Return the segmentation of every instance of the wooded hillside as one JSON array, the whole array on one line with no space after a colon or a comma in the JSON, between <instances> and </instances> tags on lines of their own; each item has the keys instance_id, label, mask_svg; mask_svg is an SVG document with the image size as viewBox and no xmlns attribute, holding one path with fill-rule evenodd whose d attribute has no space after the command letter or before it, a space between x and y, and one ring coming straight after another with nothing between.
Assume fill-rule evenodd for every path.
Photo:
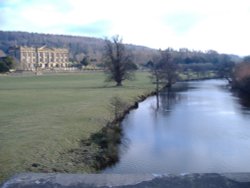
<instances>
[{"instance_id":1,"label":"wooded hillside","mask_svg":"<svg viewBox=\"0 0 250 188\"><path fill-rule=\"evenodd\" d=\"M44 34L23 32L18 32L0 31L0 49L6 52L10 46L18 45L33 46L41 46L46 44L49 47L61 47L68 48L70 52L70 56L71 60L81 61L83 56L89 56L90 61L93 63L101 63L103 47L104 47L104 39L87 37L78 36L60 35ZM134 57L135 62L138 64L144 64L150 59L151 59L154 54L157 53L157 50L145 47L128 44L125 46L130 50L131 50Z\"/></svg>"},{"instance_id":2,"label":"wooded hillside","mask_svg":"<svg viewBox=\"0 0 250 188\"><path fill-rule=\"evenodd\" d=\"M34 46L38 47L41 46L46 45L49 47L61 47L68 48L70 52L70 60L73 61L80 62L83 58L87 56L91 64L98 64L102 63L102 57L104 48L105 40L100 38L95 38L79 36L61 35L45 34L33 33L14 31L0 31L0 49L7 53L8 48L15 45ZM190 50L186 48L182 48L178 50L171 49L172 54L175 58L176 63L182 64L190 66L206 66L216 65L217 66L229 61L239 62L243 59L236 55L226 54L220 54L213 50L209 50L205 52L199 51ZM142 65L146 65L154 60L157 55L159 55L159 50L141 46L129 44L125 44L126 48L131 51L133 57L134 63ZM167 49L167 43L166 46Z\"/></svg>"}]
</instances>

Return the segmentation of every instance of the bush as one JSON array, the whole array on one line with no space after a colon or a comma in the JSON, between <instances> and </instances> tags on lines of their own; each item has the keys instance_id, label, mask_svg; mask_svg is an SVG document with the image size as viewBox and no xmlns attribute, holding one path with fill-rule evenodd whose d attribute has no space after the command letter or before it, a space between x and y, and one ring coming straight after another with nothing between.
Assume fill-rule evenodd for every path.
<instances>
[{"instance_id":1,"label":"bush","mask_svg":"<svg viewBox=\"0 0 250 188\"><path fill-rule=\"evenodd\" d=\"M0 73L8 72L8 71L14 67L14 60L10 57L6 56L8 57L1 58L0 63Z\"/></svg>"},{"instance_id":2,"label":"bush","mask_svg":"<svg viewBox=\"0 0 250 188\"><path fill-rule=\"evenodd\" d=\"M123 117L125 112L128 108L128 103L123 100L118 96L115 96L111 98L109 106L109 110L111 113L111 114L114 118L114 120L118 120Z\"/></svg>"},{"instance_id":3,"label":"bush","mask_svg":"<svg viewBox=\"0 0 250 188\"><path fill-rule=\"evenodd\" d=\"M9 70L9 69L5 62L1 61L0 62L0 73L8 72Z\"/></svg>"},{"instance_id":4,"label":"bush","mask_svg":"<svg viewBox=\"0 0 250 188\"><path fill-rule=\"evenodd\" d=\"M234 72L233 79L232 87L235 88L239 89L246 92L250 93L250 63L239 63L241 64L237 65Z\"/></svg>"}]
</instances>

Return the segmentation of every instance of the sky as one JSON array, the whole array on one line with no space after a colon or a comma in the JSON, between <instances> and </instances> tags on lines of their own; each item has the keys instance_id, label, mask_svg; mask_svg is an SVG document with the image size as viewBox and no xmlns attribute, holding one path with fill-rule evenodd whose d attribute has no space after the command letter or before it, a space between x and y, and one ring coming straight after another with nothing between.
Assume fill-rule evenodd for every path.
<instances>
[{"instance_id":1,"label":"sky","mask_svg":"<svg viewBox=\"0 0 250 188\"><path fill-rule=\"evenodd\" d=\"M7 31L22 31L55 34L64 34L95 37L101 38L110 37L114 35L119 35L123 38L123 42L133 44L146 46L158 49L164 49L171 47L175 49L183 48L187 48L191 50L200 50L204 51L212 49L222 53L236 54L241 56L250 55L250 0L0 0L0 30Z\"/></svg>"}]
</instances>

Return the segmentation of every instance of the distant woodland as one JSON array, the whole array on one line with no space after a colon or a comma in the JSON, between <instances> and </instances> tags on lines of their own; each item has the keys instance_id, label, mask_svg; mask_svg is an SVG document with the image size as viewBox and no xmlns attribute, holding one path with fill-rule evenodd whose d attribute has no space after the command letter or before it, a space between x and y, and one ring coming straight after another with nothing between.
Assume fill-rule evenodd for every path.
<instances>
[{"instance_id":1,"label":"distant woodland","mask_svg":"<svg viewBox=\"0 0 250 188\"><path fill-rule=\"evenodd\" d=\"M0 31L0 49L6 53L7 53L9 47L14 45L35 46L40 47L38 46L47 45L47 47L61 47L68 48L70 52L70 60L73 62L80 62L85 58L83 57L88 57L89 63L97 65L102 63L103 53L105 43L105 39L87 37L62 35L43 34L23 32L18 32ZM189 68L196 69L213 69L218 66L226 62L232 61L237 63L243 59L238 56L226 54L220 54L213 50L210 50L205 52L199 51L195 51L184 48L177 50L170 49L171 53L175 60L178 64L182 64L184 68L186 64ZM157 55L159 55L160 50L146 47L129 44L126 44L126 48L132 53L134 63L143 67L150 67L154 60Z\"/></svg>"},{"instance_id":2,"label":"distant woodland","mask_svg":"<svg viewBox=\"0 0 250 188\"><path fill-rule=\"evenodd\" d=\"M183 74L195 73L199 77L213 71L218 77L227 79L235 88L242 88L250 93L250 56L242 57L230 54L221 54L213 50L201 51L190 50L186 48L182 48L177 50L171 48L167 48L162 50L149 48L147 47L129 44L125 44L126 50L128 50L132 56L133 62L141 69L145 69L152 70L157 68L157 63L159 63L159 57L163 53L169 54L167 62L174 63ZM36 33L0 31L0 52L3 51L8 55L8 48L12 46L28 46L39 47L45 45L48 47L52 47L65 48L69 49L70 55L70 61L72 62L72 66L76 66L80 65L89 64L95 65L103 67L103 57L105 46L105 39L87 37L63 35L43 34ZM10 58L9 60L7 56L4 60L2 57L0 67L3 72L11 68ZM86 64L86 58L88 61Z\"/></svg>"},{"instance_id":3,"label":"distant woodland","mask_svg":"<svg viewBox=\"0 0 250 188\"><path fill-rule=\"evenodd\" d=\"M8 48L15 45L34 46L38 47L43 45L47 45L47 47L51 47L68 48L70 52L70 57L71 61L75 61L79 62L86 56L88 56L90 63L98 64L102 62L102 54L104 46L104 39L95 38L78 36L59 35L45 34L32 33L24 32L16 32L0 31L0 49L7 53ZM126 45L127 49L131 51L134 57L134 61L139 64L143 64L155 54L156 50L145 47L132 45Z\"/></svg>"},{"instance_id":4,"label":"distant woodland","mask_svg":"<svg viewBox=\"0 0 250 188\"><path fill-rule=\"evenodd\" d=\"M77 36L62 35L42 34L35 33L21 32L16 31L14 32L4 31L0 31L0 49L7 53L9 47L17 45L32 46L39 46L46 45L49 47L60 47L69 48L71 61L75 61L80 62L86 55L89 59L90 63L99 64L102 62L102 57L104 46L104 39L87 37ZM224 53L220 58L218 53L212 50L205 52L196 51L192 51L183 48L175 52L175 56L178 52L179 56L180 63L188 64L207 63L215 63L221 61L222 58L226 58ZM138 46L130 44L126 44L126 48L131 51L135 63L139 65L146 65L149 61L153 61L154 57L159 53L159 49L153 49L146 47L142 46ZM226 56L234 61L241 61L240 57L233 55L228 55ZM166 46L167 49L167 43Z\"/></svg>"}]
</instances>

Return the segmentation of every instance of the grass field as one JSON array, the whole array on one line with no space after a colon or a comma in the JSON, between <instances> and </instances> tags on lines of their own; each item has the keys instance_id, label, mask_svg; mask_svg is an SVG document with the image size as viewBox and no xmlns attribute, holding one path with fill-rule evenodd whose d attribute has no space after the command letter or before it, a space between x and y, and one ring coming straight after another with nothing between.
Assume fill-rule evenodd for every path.
<instances>
[{"instance_id":1,"label":"grass field","mask_svg":"<svg viewBox=\"0 0 250 188\"><path fill-rule=\"evenodd\" d=\"M124 87L114 87L114 83L105 83L103 73L84 73L82 74L72 74L32 76L18 76L14 77L8 76L0 76L0 182L18 172L33 171L37 171L33 167L37 164L42 165L49 173L55 167L60 167L68 172L90 172L91 170L87 166L79 168L75 167L70 167L71 163L68 157L64 157L61 153L66 152L70 149L79 147L79 140L89 138L91 133L95 133L105 125L106 121L111 116L108 110L108 105L111 98L117 95L129 102L134 101L137 96L152 91L154 86L151 83L147 73L137 73L135 81L124 82Z\"/></svg>"}]
</instances>

